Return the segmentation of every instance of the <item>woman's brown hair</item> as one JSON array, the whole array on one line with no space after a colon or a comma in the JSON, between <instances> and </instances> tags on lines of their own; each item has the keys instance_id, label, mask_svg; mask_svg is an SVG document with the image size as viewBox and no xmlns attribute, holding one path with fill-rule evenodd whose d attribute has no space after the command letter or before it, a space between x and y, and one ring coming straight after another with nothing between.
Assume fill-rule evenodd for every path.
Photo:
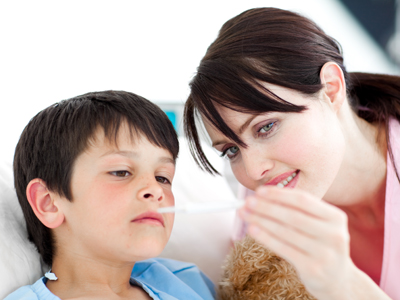
<instances>
[{"instance_id":1,"label":"woman's brown hair","mask_svg":"<svg viewBox=\"0 0 400 300\"><path fill-rule=\"evenodd\" d=\"M220 105L236 111L257 114L273 111L299 113L307 107L294 105L282 99L264 87L260 82L266 82L295 90L307 95L313 95L321 89L320 72L325 63L334 62L340 66L345 78L350 105L357 114L369 122L377 122L384 125L387 133L390 116L400 120L400 76L359 73L350 73L346 71L340 45L310 20L296 13L275 8L256 8L248 10L229 20L223 25L216 40L210 45L198 68L197 73L190 84L191 92L185 105L184 114L184 127L192 155L200 167L212 174L219 174L210 163L202 150L198 131L196 127L196 119L201 115L223 134L240 145L247 147L227 125L217 111L216 105ZM389 153L392 158L389 138L387 140Z\"/></svg>"}]
</instances>

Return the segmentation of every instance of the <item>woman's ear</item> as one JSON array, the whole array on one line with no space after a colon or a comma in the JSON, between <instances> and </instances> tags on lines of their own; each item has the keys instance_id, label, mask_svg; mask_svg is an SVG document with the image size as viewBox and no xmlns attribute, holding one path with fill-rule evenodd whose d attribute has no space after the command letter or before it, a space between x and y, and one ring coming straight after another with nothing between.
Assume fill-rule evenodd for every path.
<instances>
[{"instance_id":1,"label":"woman's ear","mask_svg":"<svg viewBox=\"0 0 400 300\"><path fill-rule=\"evenodd\" d=\"M346 85L342 69L334 62L326 62L323 66L320 72L320 76L321 84L324 86L323 89L324 94L327 96L328 100L334 111L338 112L343 103L346 98Z\"/></svg>"},{"instance_id":2,"label":"woman's ear","mask_svg":"<svg viewBox=\"0 0 400 300\"><path fill-rule=\"evenodd\" d=\"M47 185L42 179L37 178L30 181L27 187L26 192L27 198L34 212L37 217L46 227L51 228L55 228L59 226L63 223L64 219L64 215L63 213L56 204L54 194L47 189Z\"/></svg>"}]
</instances>

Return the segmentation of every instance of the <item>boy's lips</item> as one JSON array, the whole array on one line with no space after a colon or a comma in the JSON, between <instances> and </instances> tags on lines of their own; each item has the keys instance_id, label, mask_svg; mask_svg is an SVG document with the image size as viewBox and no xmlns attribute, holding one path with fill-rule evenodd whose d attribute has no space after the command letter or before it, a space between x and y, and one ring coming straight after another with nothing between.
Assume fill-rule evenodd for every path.
<instances>
[{"instance_id":1,"label":"boy's lips","mask_svg":"<svg viewBox=\"0 0 400 300\"><path fill-rule=\"evenodd\" d=\"M301 171L297 170L294 170L296 171L289 171L281 174L273 178L264 184L265 185L277 185L290 177L291 177L290 180L296 181L298 181L293 179L297 179L298 173ZM289 183L286 183L286 185L289 185L290 181ZM295 176L292 175L296 174L295 175ZM292 183L291 186L293 185ZM294 181L293 183L295 183Z\"/></svg>"},{"instance_id":2,"label":"boy's lips","mask_svg":"<svg viewBox=\"0 0 400 300\"><path fill-rule=\"evenodd\" d=\"M163 226L164 228L164 220L161 214L157 212L153 211L149 211L139 215L132 220L132 222L137 223L143 223L151 225Z\"/></svg>"}]
</instances>

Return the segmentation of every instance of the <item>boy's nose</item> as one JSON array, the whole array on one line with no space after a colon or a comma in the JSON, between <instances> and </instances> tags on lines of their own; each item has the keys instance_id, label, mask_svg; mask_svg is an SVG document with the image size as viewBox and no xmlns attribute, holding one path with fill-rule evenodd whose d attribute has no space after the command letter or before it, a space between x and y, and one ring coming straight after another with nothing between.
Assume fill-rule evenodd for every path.
<instances>
[{"instance_id":1,"label":"boy's nose","mask_svg":"<svg viewBox=\"0 0 400 300\"><path fill-rule=\"evenodd\" d=\"M153 201L162 201L163 199L163 190L159 183L157 182L155 178L151 179L148 179L143 181L143 187L139 189L138 194L138 199L142 200Z\"/></svg>"}]
</instances>

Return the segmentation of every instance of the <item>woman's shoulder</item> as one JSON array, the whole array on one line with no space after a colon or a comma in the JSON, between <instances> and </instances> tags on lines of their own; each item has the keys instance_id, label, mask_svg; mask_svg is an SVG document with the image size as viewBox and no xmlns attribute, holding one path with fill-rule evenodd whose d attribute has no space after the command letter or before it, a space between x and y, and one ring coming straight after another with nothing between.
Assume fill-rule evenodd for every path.
<instances>
[{"instance_id":1,"label":"woman's shoulder","mask_svg":"<svg viewBox=\"0 0 400 300\"><path fill-rule=\"evenodd\" d=\"M391 131L395 131L399 136L400 134L400 122L397 118L391 117L389 121L389 128Z\"/></svg>"},{"instance_id":2,"label":"woman's shoulder","mask_svg":"<svg viewBox=\"0 0 400 300\"><path fill-rule=\"evenodd\" d=\"M395 118L391 118L389 121L389 135L390 145L396 165L400 163L400 121Z\"/></svg>"}]
</instances>

